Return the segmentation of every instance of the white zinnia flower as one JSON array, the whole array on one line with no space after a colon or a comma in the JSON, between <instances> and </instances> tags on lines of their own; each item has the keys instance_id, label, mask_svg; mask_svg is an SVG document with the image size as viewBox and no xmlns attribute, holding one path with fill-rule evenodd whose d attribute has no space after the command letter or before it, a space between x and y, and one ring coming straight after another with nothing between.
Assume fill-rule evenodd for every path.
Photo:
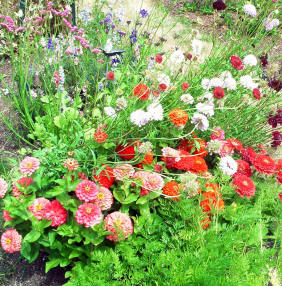
<instances>
[{"instance_id":1,"label":"white zinnia flower","mask_svg":"<svg viewBox=\"0 0 282 286\"><path fill-rule=\"evenodd\" d=\"M141 127L145 125L150 121L149 114L146 112L142 110L137 110L133 112L132 112L130 116L130 120L133 124L138 126Z\"/></svg>"},{"instance_id":2,"label":"white zinnia flower","mask_svg":"<svg viewBox=\"0 0 282 286\"><path fill-rule=\"evenodd\" d=\"M210 117L214 115L214 105L212 103L208 102L203 102L205 103L198 103L196 106L197 111L200 113L206 114L205 115Z\"/></svg>"},{"instance_id":3,"label":"white zinnia flower","mask_svg":"<svg viewBox=\"0 0 282 286\"><path fill-rule=\"evenodd\" d=\"M191 44L191 45L194 55L200 55L202 51L203 46L202 41L195 39L194 38Z\"/></svg>"},{"instance_id":4,"label":"white zinnia flower","mask_svg":"<svg viewBox=\"0 0 282 286\"><path fill-rule=\"evenodd\" d=\"M253 89L258 87L258 84L254 82L251 76L250 75L246 75L241 77L240 78L240 84L246 88L249 88L247 89L253 90Z\"/></svg>"},{"instance_id":5,"label":"white zinnia flower","mask_svg":"<svg viewBox=\"0 0 282 286\"><path fill-rule=\"evenodd\" d=\"M210 80L208 79L202 79L202 80L201 84L203 89L208 90L209 90L210 82Z\"/></svg>"},{"instance_id":6,"label":"white zinnia flower","mask_svg":"<svg viewBox=\"0 0 282 286\"><path fill-rule=\"evenodd\" d=\"M244 65L249 66L256 66L258 62L256 57L254 55L250 54L248 55L246 55L243 60Z\"/></svg>"},{"instance_id":7,"label":"white zinnia flower","mask_svg":"<svg viewBox=\"0 0 282 286\"><path fill-rule=\"evenodd\" d=\"M224 83L222 79L220 78L212 78L209 83L209 89L212 87L222 87Z\"/></svg>"},{"instance_id":8,"label":"white zinnia flower","mask_svg":"<svg viewBox=\"0 0 282 286\"><path fill-rule=\"evenodd\" d=\"M237 172L238 167L238 163L230 156L225 156L220 159L219 166L220 169L223 173L228 175L231 176Z\"/></svg>"},{"instance_id":9,"label":"white zinnia flower","mask_svg":"<svg viewBox=\"0 0 282 286\"><path fill-rule=\"evenodd\" d=\"M194 98L190 95L192 94L183 94L180 98L182 102L186 103L187 104L193 104L194 102Z\"/></svg>"},{"instance_id":10,"label":"white zinnia flower","mask_svg":"<svg viewBox=\"0 0 282 286\"><path fill-rule=\"evenodd\" d=\"M227 88L227 90L235 90L236 88L236 80L233 78L228 78L224 80L224 84L223 84L222 88Z\"/></svg>"},{"instance_id":11,"label":"white zinnia flower","mask_svg":"<svg viewBox=\"0 0 282 286\"><path fill-rule=\"evenodd\" d=\"M155 120L159 121L163 120L163 113L164 111L161 104L156 102L151 104L147 107L147 110L148 116L150 120Z\"/></svg>"},{"instance_id":12,"label":"white zinnia flower","mask_svg":"<svg viewBox=\"0 0 282 286\"><path fill-rule=\"evenodd\" d=\"M256 7L254 5L250 4L247 4L243 6L243 10L244 12L252 17L255 17L257 14Z\"/></svg>"},{"instance_id":13,"label":"white zinnia flower","mask_svg":"<svg viewBox=\"0 0 282 286\"><path fill-rule=\"evenodd\" d=\"M202 130L200 131L204 131L207 130L209 126L209 122L206 116L203 115L198 113L195 113L192 118L191 121L191 123L195 124L197 129Z\"/></svg>"},{"instance_id":14,"label":"white zinnia flower","mask_svg":"<svg viewBox=\"0 0 282 286\"><path fill-rule=\"evenodd\" d=\"M183 62L185 59L185 58L182 51L180 49L175 51L171 54L170 59L170 60L173 64L174 63L178 64Z\"/></svg>"},{"instance_id":15,"label":"white zinnia flower","mask_svg":"<svg viewBox=\"0 0 282 286\"><path fill-rule=\"evenodd\" d=\"M117 116L116 113L115 109L111 107L105 107L104 110L106 114L107 115L113 118L115 118Z\"/></svg>"}]
</instances>

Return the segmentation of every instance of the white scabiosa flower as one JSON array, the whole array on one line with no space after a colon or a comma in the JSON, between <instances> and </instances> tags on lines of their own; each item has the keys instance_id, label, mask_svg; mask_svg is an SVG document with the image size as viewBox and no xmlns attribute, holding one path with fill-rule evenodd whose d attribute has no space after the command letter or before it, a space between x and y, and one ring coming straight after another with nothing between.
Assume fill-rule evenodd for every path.
<instances>
[{"instance_id":1,"label":"white scabiosa flower","mask_svg":"<svg viewBox=\"0 0 282 286\"><path fill-rule=\"evenodd\" d=\"M137 110L133 112L132 112L130 116L130 120L132 123L133 124L139 126L137 127L141 127L145 125L150 121L149 114L146 112L142 110Z\"/></svg>"},{"instance_id":2,"label":"white scabiosa flower","mask_svg":"<svg viewBox=\"0 0 282 286\"><path fill-rule=\"evenodd\" d=\"M209 90L210 82L210 80L208 79L202 79L202 80L201 84L203 89L208 90Z\"/></svg>"},{"instance_id":3,"label":"white scabiosa flower","mask_svg":"<svg viewBox=\"0 0 282 286\"><path fill-rule=\"evenodd\" d=\"M224 80L224 84L223 84L222 88L226 88L228 90L235 90L237 85L236 82L237 81L233 78L228 78Z\"/></svg>"},{"instance_id":4,"label":"white scabiosa flower","mask_svg":"<svg viewBox=\"0 0 282 286\"><path fill-rule=\"evenodd\" d=\"M254 82L251 76L250 75L246 75L241 77L240 78L240 84L246 88L249 88L247 89L253 90L253 89L258 87L258 84Z\"/></svg>"},{"instance_id":5,"label":"white scabiosa flower","mask_svg":"<svg viewBox=\"0 0 282 286\"><path fill-rule=\"evenodd\" d=\"M104 110L106 115L110 117L115 118L117 115L115 109L111 107L105 107Z\"/></svg>"},{"instance_id":6,"label":"white scabiosa flower","mask_svg":"<svg viewBox=\"0 0 282 286\"><path fill-rule=\"evenodd\" d=\"M248 55L246 55L243 60L244 65L249 66L256 66L258 62L256 57L254 55L250 54Z\"/></svg>"},{"instance_id":7,"label":"white scabiosa flower","mask_svg":"<svg viewBox=\"0 0 282 286\"><path fill-rule=\"evenodd\" d=\"M201 100L199 101L207 100L207 102L210 102L208 103L213 104L214 100L214 97L212 93L208 92L205 93L197 99Z\"/></svg>"},{"instance_id":8,"label":"white scabiosa flower","mask_svg":"<svg viewBox=\"0 0 282 286\"><path fill-rule=\"evenodd\" d=\"M170 61L173 63L178 64L184 62L185 58L182 51L180 49L175 51L171 54L170 59Z\"/></svg>"},{"instance_id":9,"label":"white scabiosa flower","mask_svg":"<svg viewBox=\"0 0 282 286\"><path fill-rule=\"evenodd\" d=\"M183 94L180 98L182 102L186 103L187 104L193 104L194 102L194 98L190 95L192 94Z\"/></svg>"},{"instance_id":10,"label":"white scabiosa flower","mask_svg":"<svg viewBox=\"0 0 282 286\"><path fill-rule=\"evenodd\" d=\"M205 103L198 103L196 106L197 111L200 113L202 113L207 116L210 117L214 115L214 105L212 103L208 102L203 102Z\"/></svg>"},{"instance_id":11,"label":"white scabiosa flower","mask_svg":"<svg viewBox=\"0 0 282 286\"><path fill-rule=\"evenodd\" d=\"M124 110L127 106L127 102L125 98L123 97L121 97L117 99L116 102L116 109L119 111Z\"/></svg>"},{"instance_id":12,"label":"white scabiosa flower","mask_svg":"<svg viewBox=\"0 0 282 286\"><path fill-rule=\"evenodd\" d=\"M255 17L257 14L256 7L254 5L250 4L247 4L243 6L243 10L244 12L252 17Z\"/></svg>"},{"instance_id":13,"label":"white scabiosa flower","mask_svg":"<svg viewBox=\"0 0 282 286\"><path fill-rule=\"evenodd\" d=\"M195 39L194 38L191 44L192 50L194 55L200 55L202 51L203 46L202 41Z\"/></svg>"},{"instance_id":14,"label":"white scabiosa flower","mask_svg":"<svg viewBox=\"0 0 282 286\"><path fill-rule=\"evenodd\" d=\"M151 104L147 107L147 111L149 119L152 120L160 121L163 120L163 113L164 111L161 104L156 102Z\"/></svg>"},{"instance_id":15,"label":"white scabiosa flower","mask_svg":"<svg viewBox=\"0 0 282 286\"><path fill-rule=\"evenodd\" d=\"M225 156L220 159L219 166L220 169L223 173L228 175L231 176L237 172L238 166L237 162L230 156Z\"/></svg>"},{"instance_id":16,"label":"white scabiosa flower","mask_svg":"<svg viewBox=\"0 0 282 286\"><path fill-rule=\"evenodd\" d=\"M171 82L169 76L163 73L160 73L157 78L157 80L159 83L163 83L166 84L166 85L168 88Z\"/></svg>"},{"instance_id":17,"label":"white scabiosa flower","mask_svg":"<svg viewBox=\"0 0 282 286\"><path fill-rule=\"evenodd\" d=\"M275 27L279 26L280 22L278 19L275 19L267 18L263 20L263 24L265 27L266 31L270 31L274 29Z\"/></svg>"},{"instance_id":18,"label":"white scabiosa flower","mask_svg":"<svg viewBox=\"0 0 282 286\"><path fill-rule=\"evenodd\" d=\"M212 78L209 83L209 89L213 87L222 87L224 83L222 79L220 78Z\"/></svg>"},{"instance_id":19,"label":"white scabiosa flower","mask_svg":"<svg viewBox=\"0 0 282 286\"><path fill-rule=\"evenodd\" d=\"M191 121L191 123L195 124L197 129L201 130L202 131L203 131L207 130L209 126L209 122L206 116L199 113L195 113L192 118Z\"/></svg>"},{"instance_id":20,"label":"white scabiosa flower","mask_svg":"<svg viewBox=\"0 0 282 286\"><path fill-rule=\"evenodd\" d=\"M220 76L220 79L224 80L223 81L229 78L232 78L232 75L230 71L226 70L227 71L223 71Z\"/></svg>"}]
</instances>

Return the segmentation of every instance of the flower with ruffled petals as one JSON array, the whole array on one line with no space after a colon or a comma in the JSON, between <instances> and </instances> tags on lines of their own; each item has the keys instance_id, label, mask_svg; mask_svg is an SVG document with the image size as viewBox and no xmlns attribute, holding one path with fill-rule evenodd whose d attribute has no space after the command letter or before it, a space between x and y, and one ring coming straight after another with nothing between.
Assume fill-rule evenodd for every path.
<instances>
[{"instance_id":1,"label":"flower with ruffled petals","mask_svg":"<svg viewBox=\"0 0 282 286\"><path fill-rule=\"evenodd\" d=\"M141 100L147 100L149 97L150 92L149 87L144 84L140 83L134 88L133 93L133 95L140 99Z\"/></svg>"},{"instance_id":2,"label":"flower with ruffled petals","mask_svg":"<svg viewBox=\"0 0 282 286\"><path fill-rule=\"evenodd\" d=\"M240 57L236 56L231 56L230 60L233 67L237 69L237 70L241 70L245 68L244 67L242 60L241 61Z\"/></svg>"},{"instance_id":3,"label":"flower with ruffled petals","mask_svg":"<svg viewBox=\"0 0 282 286\"><path fill-rule=\"evenodd\" d=\"M203 174L207 172L208 171L208 167L205 161L202 157L198 156L194 156L192 157L191 157L193 164L190 170L195 173L199 174ZM187 171L189 171L188 169Z\"/></svg>"},{"instance_id":4,"label":"flower with ruffled petals","mask_svg":"<svg viewBox=\"0 0 282 286\"><path fill-rule=\"evenodd\" d=\"M77 210L75 216L75 218L78 224L83 225L88 228L89 227L93 227L93 226L98 224L102 221L103 217L101 210L98 205L91 203L85 203L81 205L80 205Z\"/></svg>"},{"instance_id":5,"label":"flower with ruffled petals","mask_svg":"<svg viewBox=\"0 0 282 286\"><path fill-rule=\"evenodd\" d=\"M113 196L110 190L107 188L100 186L98 191L97 198L91 202L98 205L101 210L106 210L110 209L113 203Z\"/></svg>"},{"instance_id":6,"label":"flower with ruffled petals","mask_svg":"<svg viewBox=\"0 0 282 286\"><path fill-rule=\"evenodd\" d=\"M170 118L170 120L176 127L183 128L187 122L189 118L187 112L183 110L178 108L171 110L168 115Z\"/></svg>"},{"instance_id":7,"label":"flower with ruffled petals","mask_svg":"<svg viewBox=\"0 0 282 286\"><path fill-rule=\"evenodd\" d=\"M155 173L150 173L149 175L145 177L144 182L144 188L149 189L147 190L154 191L161 190L163 188L164 184L164 182L162 178L159 174Z\"/></svg>"},{"instance_id":8,"label":"flower with ruffled petals","mask_svg":"<svg viewBox=\"0 0 282 286\"><path fill-rule=\"evenodd\" d=\"M134 173L133 177L134 179L139 181L143 187L144 184L144 181L146 177L151 173L147 171L138 171Z\"/></svg>"},{"instance_id":9,"label":"flower with ruffled petals","mask_svg":"<svg viewBox=\"0 0 282 286\"><path fill-rule=\"evenodd\" d=\"M54 227L59 226L65 223L67 219L67 211L58 200L53 200L48 206L47 208L46 206L44 217L45 218L48 220L52 220L51 226Z\"/></svg>"},{"instance_id":10,"label":"flower with ruffled petals","mask_svg":"<svg viewBox=\"0 0 282 286\"><path fill-rule=\"evenodd\" d=\"M223 157L227 156L232 155L234 151L233 150L233 146L230 142L226 141L223 141L222 147L219 154L221 158L222 157Z\"/></svg>"},{"instance_id":11,"label":"flower with ruffled petals","mask_svg":"<svg viewBox=\"0 0 282 286\"><path fill-rule=\"evenodd\" d=\"M240 154L243 159L250 163L253 163L257 155L253 148L251 147L247 147L241 151Z\"/></svg>"},{"instance_id":12,"label":"flower with ruffled petals","mask_svg":"<svg viewBox=\"0 0 282 286\"><path fill-rule=\"evenodd\" d=\"M210 135L211 140L222 140L220 141L224 140L225 136L225 133L223 129L220 128L222 127L217 126L215 127L213 127L211 137Z\"/></svg>"},{"instance_id":13,"label":"flower with ruffled petals","mask_svg":"<svg viewBox=\"0 0 282 286\"><path fill-rule=\"evenodd\" d=\"M13 253L19 251L20 251L21 247L22 236L18 233L16 229L8 229L2 234L1 239L1 245L4 251L11 253Z\"/></svg>"},{"instance_id":14,"label":"flower with ruffled petals","mask_svg":"<svg viewBox=\"0 0 282 286\"><path fill-rule=\"evenodd\" d=\"M248 177L244 175L238 175L233 178L233 184L235 188L235 190L241 197L245 196L248 198L249 198L255 194L255 185L253 181Z\"/></svg>"},{"instance_id":15,"label":"flower with ruffled petals","mask_svg":"<svg viewBox=\"0 0 282 286\"><path fill-rule=\"evenodd\" d=\"M25 157L21 162L19 167L20 171L23 175L30 175L34 173L34 171L38 169L40 165L40 163L38 159L33 157Z\"/></svg>"},{"instance_id":16,"label":"flower with ruffled petals","mask_svg":"<svg viewBox=\"0 0 282 286\"><path fill-rule=\"evenodd\" d=\"M63 166L69 170L70 171L72 171L77 170L77 169L79 165L77 161L78 160L76 160L72 158L69 158L65 160L63 164Z\"/></svg>"},{"instance_id":17,"label":"flower with ruffled petals","mask_svg":"<svg viewBox=\"0 0 282 286\"><path fill-rule=\"evenodd\" d=\"M228 143L229 144L233 147L232 148L238 151L242 151L244 148L242 142L237 139L233 138L228 139L226 140Z\"/></svg>"},{"instance_id":18,"label":"flower with ruffled petals","mask_svg":"<svg viewBox=\"0 0 282 286\"><path fill-rule=\"evenodd\" d=\"M250 4L245 4L243 7L243 11L247 14L251 16L251 17L255 17L257 14L256 7L254 5Z\"/></svg>"},{"instance_id":19,"label":"flower with ruffled petals","mask_svg":"<svg viewBox=\"0 0 282 286\"><path fill-rule=\"evenodd\" d=\"M44 216L47 207L48 208L50 205L50 201L47 199L42 197L40 198L35 199L31 206L27 209L31 212L32 212L35 217L36 218L40 221Z\"/></svg>"},{"instance_id":20,"label":"flower with ruffled petals","mask_svg":"<svg viewBox=\"0 0 282 286\"><path fill-rule=\"evenodd\" d=\"M113 174L113 170L110 166L106 165L105 169L102 170L99 174L100 175L95 174L95 169L93 172L93 177L95 181L106 188L110 188L113 184L115 179L114 178Z\"/></svg>"},{"instance_id":21,"label":"flower with ruffled petals","mask_svg":"<svg viewBox=\"0 0 282 286\"><path fill-rule=\"evenodd\" d=\"M105 219L106 227L107 231L109 231L113 233L112 235L108 235L106 238L108 239L116 242L121 240L126 239L133 233L133 225L130 217L126 214L117 211L107 215Z\"/></svg>"},{"instance_id":22,"label":"flower with ruffled petals","mask_svg":"<svg viewBox=\"0 0 282 286\"><path fill-rule=\"evenodd\" d=\"M164 186L163 189L163 193L164 195L172 197L172 199L178 200L179 191L179 187L178 183L174 181L169 181L171 182L167 182Z\"/></svg>"},{"instance_id":23,"label":"flower with ruffled petals","mask_svg":"<svg viewBox=\"0 0 282 286\"><path fill-rule=\"evenodd\" d=\"M141 142L137 140L133 141L135 142L130 142L126 145L118 145L116 149L115 150L121 159L128 160L132 160L135 156L135 147L137 147L141 145Z\"/></svg>"},{"instance_id":24,"label":"flower with ruffled petals","mask_svg":"<svg viewBox=\"0 0 282 286\"><path fill-rule=\"evenodd\" d=\"M231 176L235 174L237 172L238 166L237 162L230 156L225 156L220 159L219 167L220 169L223 173L228 175Z\"/></svg>"},{"instance_id":25,"label":"flower with ruffled petals","mask_svg":"<svg viewBox=\"0 0 282 286\"><path fill-rule=\"evenodd\" d=\"M276 170L276 166L275 161L270 158L269 156L265 155L257 155L253 161L253 165L254 167L258 172L270 175L274 174Z\"/></svg>"},{"instance_id":26,"label":"flower with ruffled petals","mask_svg":"<svg viewBox=\"0 0 282 286\"><path fill-rule=\"evenodd\" d=\"M243 160L236 160L237 164L238 164L238 168L236 173L232 176L242 175L246 175L244 176L251 177L252 175L252 171L250 167L250 165L247 161Z\"/></svg>"},{"instance_id":27,"label":"flower with ruffled petals","mask_svg":"<svg viewBox=\"0 0 282 286\"><path fill-rule=\"evenodd\" d=\"M122 164L117 166L113 169L113 173L116 180L120 181L124 181L122 180L127 179L133 177L135 171L131 164Z\"/></svg>"},{"instance_id":28,"label":"flower with ruffled petals","mask_svg":"<svg viewBox=\"0 0 282 286\"><path fill-rule=\"evenodd\" d=\"M98 188L96 184L92 181L86 180L81 181L76 187L75 191L76 195L78 198L80 200L88 202L97 198L98 190Z\"/></svg>"},{"instance_id":29,"label":"flower with ruffled petals","mask_svg":"<svg viewBox=\"0 0 282 286\"><path fill-rule=\"evenodd\" d=\"M4 210L3 211L3 218L5 222L13 220L13 219L10 215L8 211Z\"/></svg>"},{"instance_id":30,"label":"flower with ruffled petals","mask_svg":"<svg viewBox=\"0 0 282 286\"><path fill-rule=\"evenodd\" d=\"M2 178L0 178L0 198L4 198L5 195L8 189L8 185L6 181Z\"/></svg>"},{"instance_id":31,"label":"flower with ruffled petals","mask_svg":"<svg viewBox=\"0 0 282 286\"><path fill-rule=\"evenodd\" d=\"M161 173L163 169L162 165L156 163L154 166L154 171L158 173Z\"/></svg>"},{"instance_id":32,"label":"flower with ruffled petals","mask_svg":"<svg viewBox=\"0 0 282 286\"><path fill-rule=\"evenodd\" d=\"M13 196L14 196L19 199L22 195L23 196L25 195L21 192L19 190L17 186L18 183L20 186L25 188L26 189L30 184L34 182L34 180L32 178L28 177L22 177L24 178L20 178L17 182L13 184L12 191Z\"/></svg>"}]
</instances>

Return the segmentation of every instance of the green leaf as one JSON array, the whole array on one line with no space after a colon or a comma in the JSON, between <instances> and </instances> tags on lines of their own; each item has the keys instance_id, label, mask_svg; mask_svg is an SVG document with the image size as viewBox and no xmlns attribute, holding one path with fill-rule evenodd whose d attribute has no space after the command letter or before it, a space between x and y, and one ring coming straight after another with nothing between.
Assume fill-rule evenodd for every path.
<instances>
[{"instance_id":1,"label":"green leaf","mask_svg":"<svg viewBox=\"0 0 282 286\"><path fill-rule=\"evenodd\" d=\"M49 242L50 242L50 246L52 246L55 240L56 234L56 232L52 231L51 230L48 234Z\"/></svg>"},{"instance_id":2,"label":"green leaf","mask_svg":"<svg viewBox=\"0 0 282 286\"><path fill-rule=\"evenodd\" d=\"M56 267L60 264L61 260L60 258L56 258L54 259L53 259L47 262L45 268L45 273L46 273L51 269Z\"/></svg>"},{"instance_id":3,"label":"green leaf","mask_svg":"<svg viewBox=\"0 0 282 286\"><path fill-rule=\"evenodd\" d=\"M38 257L40 246L39 244L34 244L32 245L26 241L23 241L21 247L21 255L27 259L30 263L36 260L37 256Z\"/></svg>"},{"instance_id":4,"label":"green leaf","mask_svg":"<svg viewBox=\"0 0 282 286\"><path fill-rule=\"evenodd\" d=\"M125 204L129 204L137 200L139 196L139 194L132 193L121 203Z\"/></svg>"},{"instance_id":5,"label":"green leaf","mask_svg":"<svg viewBox=\"0 0 282 286\"><path fill-rule=\"evenodd\" d=\"M122 203L123 203L124 199L125 199L123 190L115 189L113 192L113 194L116 200Z\"/></svg>"},{"instance_id":6,"label":"green leaf","mask_svg":"<svg viewBox=\"0 0 282 286\"><path fill-rule=\"evenodd\" d=\"M24 241L32 243L33 242L37 241L40 237L41 236L40 232L36 230L33 230L27 234L24 238Z\"/></svg>"},{"instance_id":7,"label":"green leaf","mask_svg":"<svg viewBox=\"0 0 282 286\"><path fill-rule=\"evenodd\" d=\"M154 199L160 196L161 194L162 193L151 192L150 193L146 195L139 198L136 202L136 204L141 204L141 205L149 201L150 200Z\"/></svg>"},{"instance_id":8,"label":"green leaf","mask_svg":"<svg viewBox=\"0 0 282 286\"><path fill-rule=\"evenodd\" d=\"M52 198L59 195L65 193L63 192L67 192L61 187L55 187L55 188L46 192L45 195L46 198Z\"/></svg>"},{"instance_id":9,"label":"green leaf","mask_svg":"<svg viewBox=\"0 0 282 286\"><path fill-rule=\"evenodd\" d=\"M76 258L74 257L78 257L83 253L80 251L76 250L72 250L69 256L69 259Z\"/></svg>"}]
</instances>

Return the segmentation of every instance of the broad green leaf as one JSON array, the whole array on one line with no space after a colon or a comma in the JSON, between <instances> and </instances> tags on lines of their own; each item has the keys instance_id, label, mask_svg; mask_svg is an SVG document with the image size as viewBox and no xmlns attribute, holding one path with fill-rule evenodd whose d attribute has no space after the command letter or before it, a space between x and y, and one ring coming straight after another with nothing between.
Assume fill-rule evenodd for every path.
<instances>
[{"instance_id":1,"label":"broad green leaf","mask_svg":"<svg viewBox=\"0 0 282 286\"><path fill-rule=\"evenodd\" d=\"M24 241L32 243L33 242L37 241L40 237L41 236L40 232L36 230L33 230L27 234L24 238Z\"/></svg>"},{"instance_id":2,"label":"broad green leaf","mask_svg":"<svg viewBox=\"0 0 282 286\"><path fill-rule=\"evenodd\" d=\"M47 262L45 268L45 273L46 273L51 269L56 267L60 264L61 260L60 258L56 258L54 259L53 259Z\"/></svg>"}]
</instances>

